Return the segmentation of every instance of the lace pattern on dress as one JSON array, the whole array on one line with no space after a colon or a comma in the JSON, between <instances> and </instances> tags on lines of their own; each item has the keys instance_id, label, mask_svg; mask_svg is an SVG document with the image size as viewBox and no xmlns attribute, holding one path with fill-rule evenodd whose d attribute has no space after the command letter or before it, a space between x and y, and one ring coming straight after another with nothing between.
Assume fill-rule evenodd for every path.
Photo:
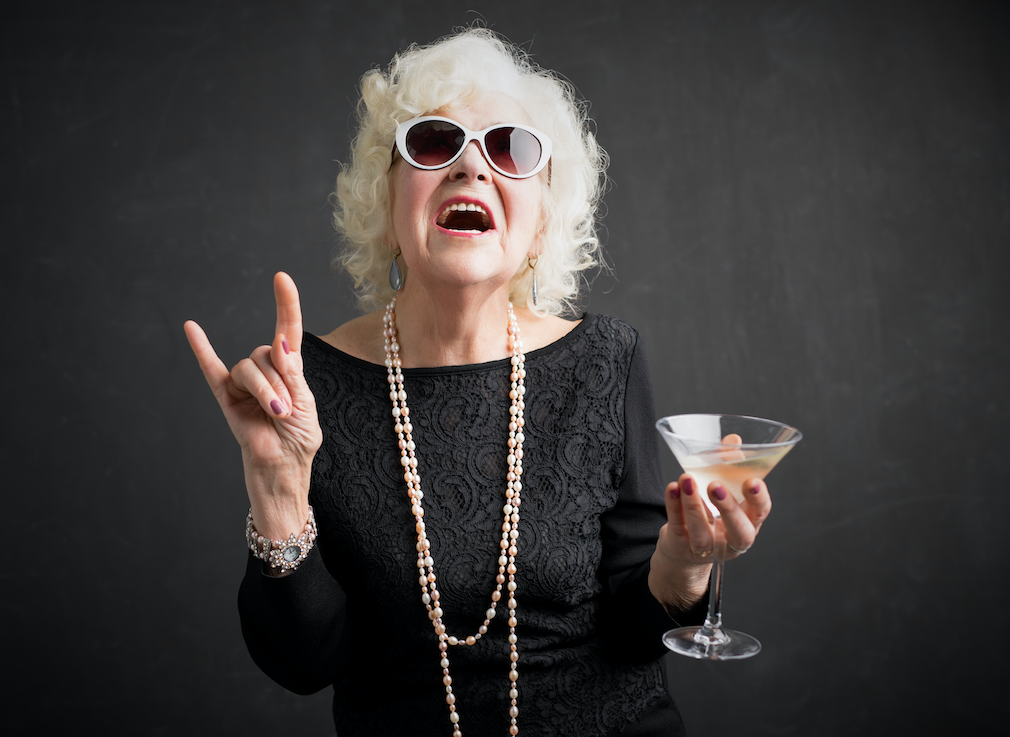
<instances>
[{"instance_id":1,"label":"lace pattern on dress","mask_svg":"<svg viewBox=\"0 0 1010 737\"><path fill-rule=\"evenodd\" d=\"M621 664L608 659L598 625L604 586L599 577L603 556L601 517L616 506L625 462L625 405L628 376L638 333L617 319L589 315L570 335L547 348L527 354L526 437L523 503L517 564L520 671L520 729L542 736L606 734L667 696L659 663ZM314 462L310 499L316 511L320 553L350 601L345 637L348 662L336 665L334 713L339 734L448 734L448 724L435 638L421 601L417 583L414 522L406 496L390 413L385 368L356 360L307 335L304 347L306 377L315 396L325 441ZM482 620L494 583L505 484L509 381L507 360L473 366L404 370L424 493L426 531L431 542L449 633L471 635ZM496 619L476 646L449 649L464 734L507 734L506 626ZM374 709L380 690L398 705L393 709Z\"/></svg>"}]
</instances>

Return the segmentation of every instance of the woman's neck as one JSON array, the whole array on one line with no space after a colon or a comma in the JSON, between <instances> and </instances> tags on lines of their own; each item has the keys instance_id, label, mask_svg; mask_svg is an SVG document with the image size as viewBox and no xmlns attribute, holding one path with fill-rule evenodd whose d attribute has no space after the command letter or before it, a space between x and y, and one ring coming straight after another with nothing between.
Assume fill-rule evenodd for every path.
<instances>
[{"instance_id":1,"label":"woman's neck","mask_svg":"<svg viewBox=\"0 0 1010 737\"><path fill-rule=\"evenodd\" d=\"M399 338L401 359L405 368L478 364L505 358L511 354L508 341L507 291L499 290L489 295L478 295L456 292L451 295L434 295L425 291L405 289L396 297L396 324Z\"/></svg>"}]
</instances>

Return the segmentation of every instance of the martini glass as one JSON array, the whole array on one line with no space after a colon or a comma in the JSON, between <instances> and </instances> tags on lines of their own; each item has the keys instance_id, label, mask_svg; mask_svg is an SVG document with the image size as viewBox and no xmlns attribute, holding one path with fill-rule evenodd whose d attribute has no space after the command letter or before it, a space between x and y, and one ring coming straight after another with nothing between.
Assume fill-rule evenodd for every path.
<instances>
[{"instance_id":1,"label":"martini glass","mask_svg":"<svg viewBox=\"0 0 1010 737\"><path fill-rule=\"evenodd\" d=\"M763 479L803 436L798 429L774 421L744 416L712 414L685 414L662 418L655 424L684 470L696 479L717 526L722 525L720 512L708 498L708 484L719 481L740 503L744 502L742 485L751 478ZM726 549L725 535L715 547L715 562L712 573L708 613L704 626L683 627L667 631L663 637L664 644L676 653L699 659L727 660L751 657L760 651L761 645L756 638L741 632L722 628L721 593Z\"/></svg>"}]
</instances>

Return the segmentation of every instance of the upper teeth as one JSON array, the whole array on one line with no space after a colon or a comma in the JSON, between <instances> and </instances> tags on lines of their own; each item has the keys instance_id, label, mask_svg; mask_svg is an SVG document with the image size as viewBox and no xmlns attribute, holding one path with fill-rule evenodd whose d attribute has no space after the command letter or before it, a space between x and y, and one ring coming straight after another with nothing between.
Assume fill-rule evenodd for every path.
<instances>
[{"instance_id":1,"label":"upper teeth","mask_svg":"<svg viewBox=\"0 0 1010 737\"><path fill-rule=\"evenodd\" d=\"M465 211L487 213L481 205L473 203L466 203L460 202L458 203L454 203L443 210L442 215L444 218L449 212L458 211Z\"/></svg>"}]
</instances>

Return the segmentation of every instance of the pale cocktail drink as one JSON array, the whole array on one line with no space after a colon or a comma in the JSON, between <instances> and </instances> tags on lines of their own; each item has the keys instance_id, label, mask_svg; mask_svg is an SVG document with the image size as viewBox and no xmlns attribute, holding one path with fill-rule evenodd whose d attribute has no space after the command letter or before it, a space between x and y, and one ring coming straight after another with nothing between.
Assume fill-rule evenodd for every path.
<instances>
[{"instance_id":1,"label":"pale cocktail drink","mask_svg":"<svg viewBox=\"0 0 1010 737\"><path fill-rule=\"evenodd\" d=\"M664 644L676 653L700 659L724 660L750 657L760 651L760 642L743 632L723 628L721 612L722 575L727 543L720 513L708 498L708 485L718 481L740 503L744 502L743 484L749 479L763 479L803 436L796 428L774 421L742 416L710 414L692 414L664 417L655 424L686 473L690 474L703 492L703 497L714 518L716 535L708 615L703 626L683 627L668 631L663 638ZM708 555L703 551L694 551L694 555ZM745 550L733 550L739 556Z\"/></svg>"},{"instance_id":2,"label":"pale cocktail drink","mask_svg":"<svg viewBox=\"0 0 1010 737\"><path fill-rule=\"evenodd\" d=\"M732 445L726 448L678 458L683 470L693 476L705 494L704 498L715 516L719 516L719 512L709 500L707 493L709 484L714 481L720 482L736 499L738 503L744 503L743 483L749 479L763 479L793 446L784 446L773 451L759 453L755 451L731 449Z\"/></svg>"}]
</instances>

